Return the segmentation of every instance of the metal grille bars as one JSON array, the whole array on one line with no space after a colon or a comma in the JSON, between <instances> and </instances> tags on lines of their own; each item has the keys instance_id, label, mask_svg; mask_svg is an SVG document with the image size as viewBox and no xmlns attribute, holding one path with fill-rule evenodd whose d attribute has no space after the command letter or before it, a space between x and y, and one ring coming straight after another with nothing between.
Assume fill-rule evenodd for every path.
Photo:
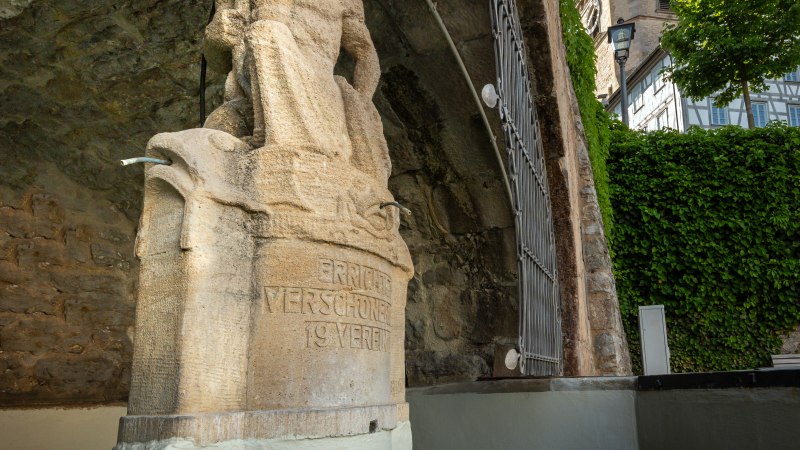
<instances>
[{"instance_id":1,"label":"metal grille bars","mask_svg":"<svg viewBox=\"0 0 800 450\"><path fill-rule=\"evenodd\" d=\"M523 39L515 0L490 0L496 59L499 108L505 136L516 221L517 251L519 266L519 304L520 364L523 375L554 376L561 374L562 338L560 322L560 305L551 210L545 165L532 93Z\"/></svg>"}]
</instances>

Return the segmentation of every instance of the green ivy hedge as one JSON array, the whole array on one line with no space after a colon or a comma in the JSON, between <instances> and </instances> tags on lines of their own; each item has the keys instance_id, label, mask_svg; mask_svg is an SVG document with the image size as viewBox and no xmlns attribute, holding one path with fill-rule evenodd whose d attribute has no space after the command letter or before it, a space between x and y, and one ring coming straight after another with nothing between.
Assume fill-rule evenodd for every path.
<instances>
[{"instance_id":1,"label":"green ivy hedge","mask_svg":"<svg viewBox=\"0 0 800 450\"><path fill-rule=\"evenodd\" d=\"M596 70L595 65L596 57L592 38L587 34L581 22L573 0L560 0L560 11L562 26L562 34L566 49L566 58L581 115L594 176L598 199L607 238L612 238L613 218L609 192L609 180L606 164L609 149L611 120L603 105L595 98Z\"/></svg>"},{"instance_id":2,"label":"green ivy hedge","mask_svg":"<svg viewBox=\"0 0 800 450\"><path fill-rule=\"evenodd\" d=\"M680 372L742 369L769 366L769 357L780 349L780 334L797 326L800 318L800 129L777 124L751 131L732 126L713 130L691 129L686 135L671 131L632 132L620 124L612 129L609 168L615 223L615 269L621 309L635 366L641 369L637 314L639 305L665 304L673 370Z\"/></svg>"}]
</instances>

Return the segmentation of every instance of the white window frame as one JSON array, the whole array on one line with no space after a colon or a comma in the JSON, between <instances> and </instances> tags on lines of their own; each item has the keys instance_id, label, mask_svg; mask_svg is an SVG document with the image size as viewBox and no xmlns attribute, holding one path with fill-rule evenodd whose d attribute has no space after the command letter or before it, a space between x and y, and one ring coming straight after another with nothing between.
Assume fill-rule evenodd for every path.
<instances>
[{"instance_id":1,"label":"white window frame","mask_svg":"<svg viewBox=\"0 0 800 450\"><path fill-rule=\"evenodd\" d=\"M666 86L667 82L662 74L658 74L657 85L654 80L654 84L656 84L655 91L657 93ZM664 68L670 67L672 65L670 59L665 58L658 62L657 69L657 74Z\"/></svg>"},{"instance_id":2,"label":"white window frame","mask_svg":"<svg viewBox=\"0 0 800 450\"><path fill-rule=\"evenodd\" d=\"M800 127L800 105L795 104L791 104L787 106L788 122L790 126ZM795 114L795 120L792 119L792 114L794 110Z\"/></svg>"},{"instance_id":3,"label":"white window frame","mask_svg":"<svg viewBox=\"0 0 800 450\"><path fill-rule=\"evenodd\" d=\"M663 88L665 84L663 76L660 72L663 67L663 59L657 63L653 72L653 78L654 92L657 93Z\"/></svg>"},{"instance_id":4,"label":"white window frame","mask_svg":"<svg viewBox=\"0 0 800 450\"><path fill-rule=\"evenodd\" d=\"M648 72L643 79L642 84L643 88L643 92L647 90L653 83L653 77L652 72Z\"/></svg>"},{"instance_id":5,"label":"white window frame","mask_svg":"<svg viewBox=\"0 0 800 450\"><path fill-rule=\"evenodd\" d=\"M709 118L711 126L721 126L730 125L730 115L728 106L718 108L714 106L714 98L709 98ZM714 114L714 110L718 110L724 112L724 123L715 123L714 119L715 115Z\"/></svg>"},{"instance_id":6,"label":"white window frame","mask_svg":"<svg viewBox=\"0 0 800 450\"><path fill-rule=\"evenodd\" d=\"M643 91L641 82L634 87L631 97L633 97L633 108L634 112L638 112L642 108L644 104L643 97Z\"/></svg>"},{"instance_id":7,"label":"white window frame","mask_svg":"<svg viewBox=\"0 0 800 450\"><path fill-rule=\"evenodd\" d=\"M670 122L669 113L669 108L663 108L657 115L656 119L657 129L664 129L670 127L669 120Z\"/></svg>"},{"instance_id":8,"label":"white window frame","mask_svg":"<svg viewBox=\"0 0 800 450\"><path fill-rule=\"evenodd\" d=\"M767 102L758 101L758 102L751 102L753 113L755 126L758 128L764 127L769 121L769 108ZM759 118L756 114L757 106L759 107L763 106L764 115L763 116L763 122L759 122Z\"/></svg>"},{"instance_id":9,"label":"white window frame","mask_svg":"<svg viewBox=\"0 0 800 450\"><path fill-rule=\"evenodd\" d=\"M784 75L784 81L789 82L795 82L800 83L800 67L799 67L794 70Z\"/></svg>"}]
</instances>

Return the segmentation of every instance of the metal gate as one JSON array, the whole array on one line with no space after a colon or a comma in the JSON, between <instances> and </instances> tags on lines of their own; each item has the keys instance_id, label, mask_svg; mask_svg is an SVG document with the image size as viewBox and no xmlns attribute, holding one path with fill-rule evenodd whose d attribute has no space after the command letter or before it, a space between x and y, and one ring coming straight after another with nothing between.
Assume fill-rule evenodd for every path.
<instances>
[{"instance_id":1,"label":"metal gate","mask_svg":"<svg viewBox=\"0 0 800 450\"><path fill-rule=\"evenodd\" d=\"M560 305L552 218L546 171L527 63L524 43L515 0L490 0L497 70L497 93L499 97L499 107L506 143L516 225L517 253L519 264L519 329L520 364L523 375L552 376L561 374L562 338L560 320Z\"/></svg>"}]
</instances>

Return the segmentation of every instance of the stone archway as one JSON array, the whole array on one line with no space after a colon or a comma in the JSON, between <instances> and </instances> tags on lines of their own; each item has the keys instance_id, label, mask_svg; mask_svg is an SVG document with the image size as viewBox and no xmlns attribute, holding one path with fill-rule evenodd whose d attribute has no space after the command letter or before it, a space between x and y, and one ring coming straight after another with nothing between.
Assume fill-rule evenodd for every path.
<instances>
[{"instance_id":1,"label":"stone archway","mask_svg":"<svg viewBox=\"0 0 800 450\"><path fill-rule=\"evenodd\" d=\"M206 5L177 0L131 2L35 2L6 11L1 1L0 153L4 183L0 187L0 377L0 402L7 405L87 403L124 400L128 392L137 265L132 248L142 197L141 168L119 168L116 160L141 154L147 140L156 132L186 129L196 124L200 36L209 12ZM443 383L489 375L495 344L517 342L516 266L513 223L496 163L473 103L430 14L420 1L365 0L368 22L380 55L384 74L375 100L382 116L394 166L390 186L398 200L415 213L402 229L419 269L410 285L407 313L407 378L410 385ZM601 326L612 311L613 282L602 239L594 239L598 219L591 210L590 172L580 146L565 76L556 3L547 0L520 1L535 70L550 75L536 78L550 167L552 191L563 199L556 205L562 264L565 323L574 323L567 335L568 375L624 373L624 366L593 355L622 355L621 329ZM482 0L441 0L438 6L478 87L495 79L487 3ZM223 78L213 74L209 81L209 103L219 102Z\"/></svg>"}]
</instances>

